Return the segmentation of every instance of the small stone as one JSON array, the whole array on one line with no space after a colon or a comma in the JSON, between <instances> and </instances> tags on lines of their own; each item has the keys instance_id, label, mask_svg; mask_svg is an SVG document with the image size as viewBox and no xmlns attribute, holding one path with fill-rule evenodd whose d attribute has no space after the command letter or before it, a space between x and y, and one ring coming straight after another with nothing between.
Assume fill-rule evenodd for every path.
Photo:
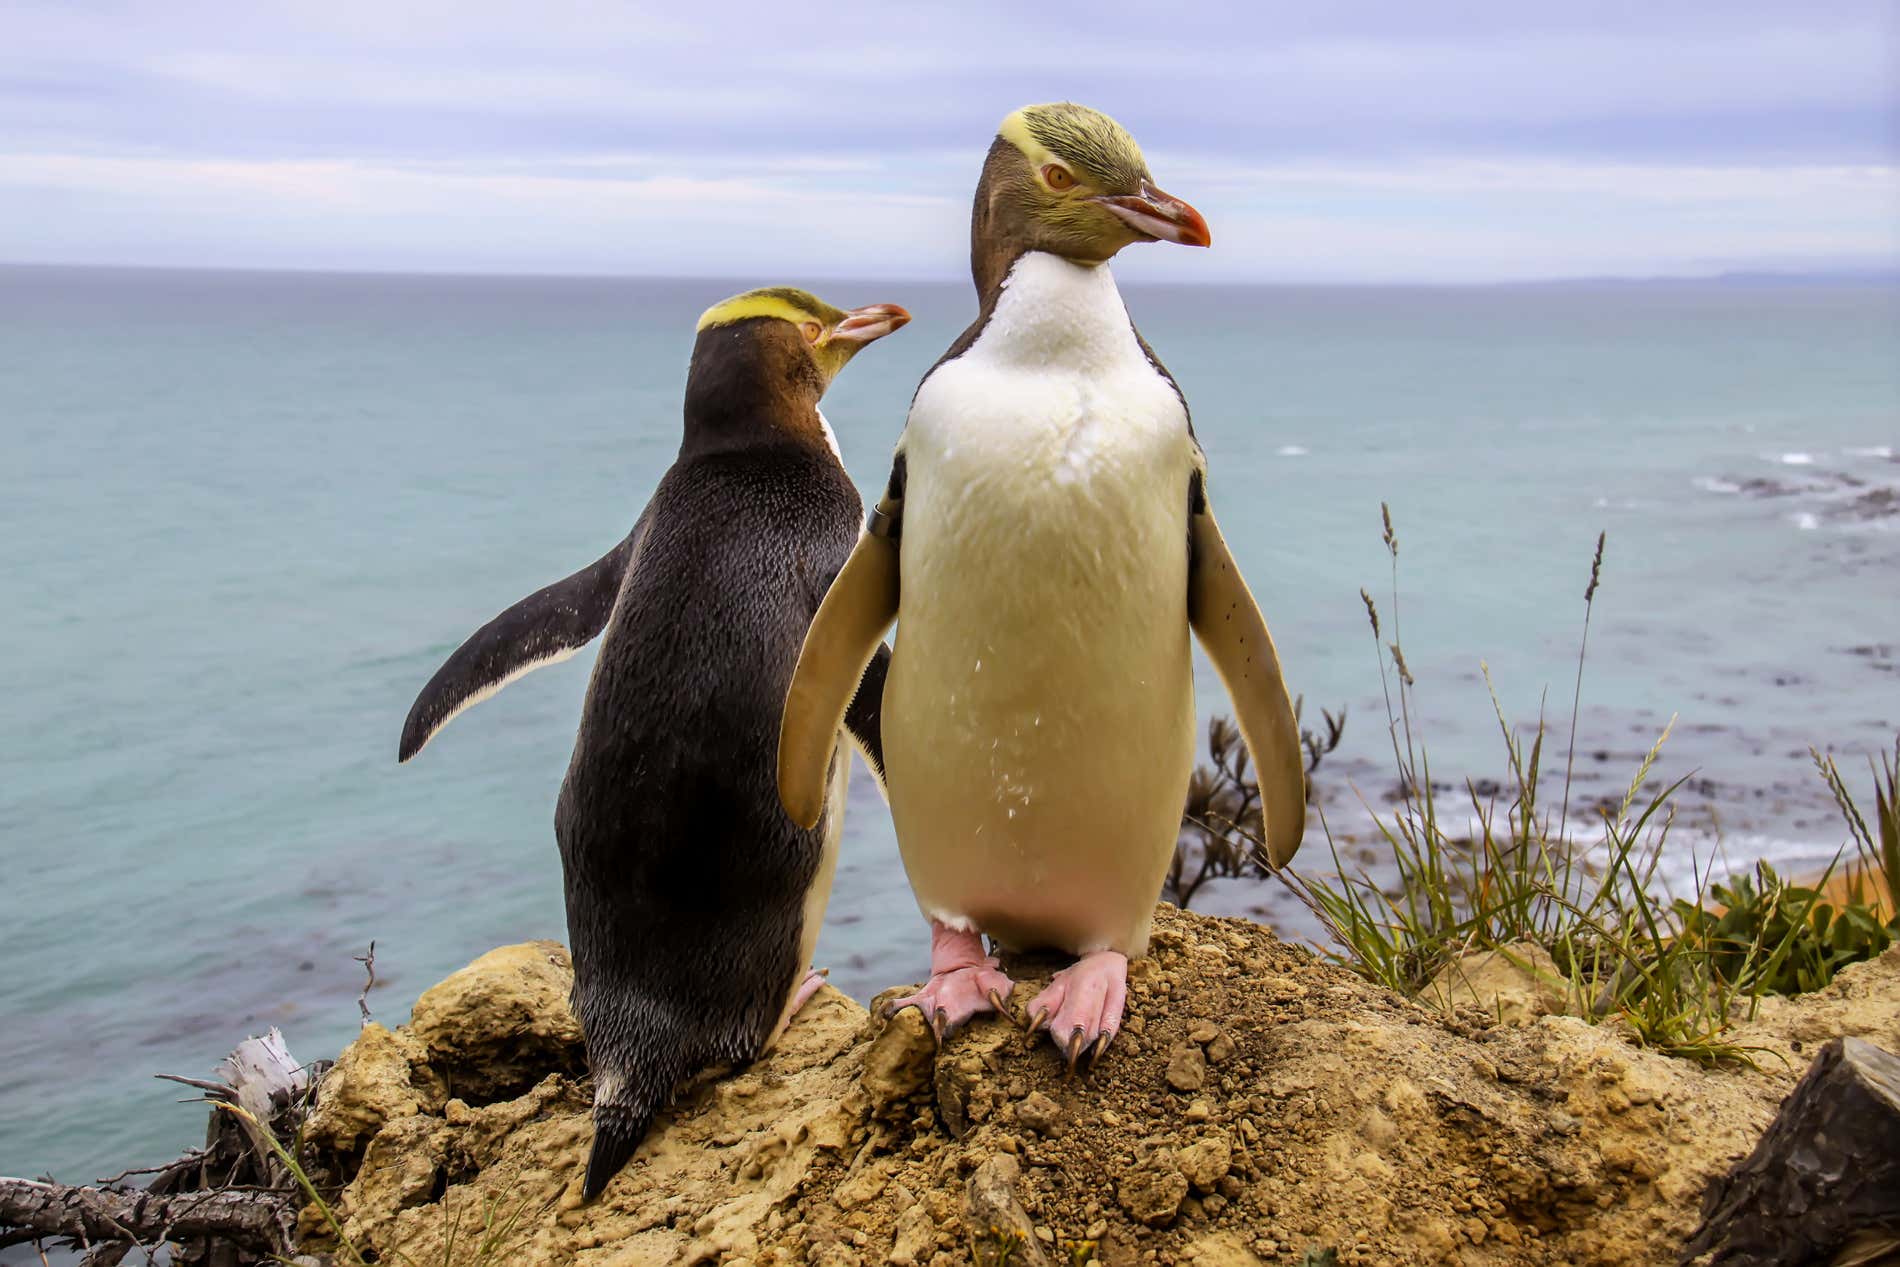
<instances>
[{"instance_id":1,"label":"small stone","mask_svg":"<svg viewBox=\"0 0 1900 1267\"><path fill-rule=\"evenodd\" d=\"M1190 1028L1188 1034L1188 1040L1205 1045L1219 1035L1220 1027L1210 1020L1201 1019L1194 1022Z\"/></svg>"},{"instance_id":2,"label":"small stone","mask_svg":"<svg viewBox=\"0 0 1900 1267\"><path fill-rule=\"evenodd\" d=\"M1230 1140L1223 1134L1215 1132L1176 1153L1176 1165L1196 1190L1205 1193L1215 1191L1220 1179L1226 1175L1232 1164L1232 1148Z\"/></svg>"},{"instance_id":3,"label":"small stone","mask_svg":"<svg viewBox=\"0 0 1900 1267\"><path fill-rule=\"evenodd\" d=\"M1056 1135L1063 1115L1063 1108L1043 1091L1036 1091L1031 1093L1016 1106L1016 1117L1024 1126L1044 1136Z\"/></svg>"},{"instance_id":4,"label":"small stone","mask_svg":"<svg viewBox=\"0 0 1900 1267\"><path fill-rule=\"evenodd\" d=\"M1211 1064L1222 1064L1234 1055L1236 1048L1233 1038L1223 1029L1215 1035L1205 1046L1205 1055Z\"/></svg>"},{"instance_id":5,"label":"small stone","mask_svg":"<svg viewBox=\"0 0 1900 1267\"><path fill-rule=\"evenodd\" d=\"M1189 1191L1189 1181L1179 1170L1171 1153L1164 1149L1156 1152L1124 1176L1117 1190L1118 1199L1129 1215L1141 1223L1151 1227L1165 1226L1175 1218Z\"/></svg>"},{"instance_id":6,"label":"small stone","mask_svg":"<svg viewBox=\"0 0 1900 1267\"><path fill-rule=\"evenodd\" d=\"M874 1110L884 1113L894 1111L907 1100L929 1086L935 1066L936 1044L930 1030L917 1008L908 1008L889 1019L875 1037L866 1053L861 1084L871 1100Z\"/></svg>"},{"instance_id":7,"label":"small stone","mask_svg":"<svg viewBox=\"0 0 1900 1267\"><path fill-rule=\"evenodd\" d=\"M1023 1256L1019 1262L1040 1264L1047 1261L1032 1241L1034 1230L1017 1194L1016 1185L1021 1175L1019 1164L1009 1155L996 1155L985 1160L974 1170L965 1186L963 1205L963 1223L966 1235L974 1238L1002 1231L1028 1242L1037 1252Z\"/></svg>"},{"instance_id":8,"label":"small stone","mask_svg":"<svg viewBox=\"0 0 1900 1267\"><path fill-rule=\"evenodd\" d=\"M1167 1083L1177 1091L1190 1092L1200 1090L1206 1081L1206 1059L1201 1049L1196 1045L1183 1044L1175 1047L1171 1052L1165 1075Z\"/></svg>"},{"instance_id":9,"label":"small stone","mask_svg":"<svg viewBox=\"0 0 1900 1267\"><path fill-rule=\"evenodd\" d=\"M1205 1122L1211 1118L1211 1110L1206 1100L1195 1100L1185 1111L1183 1117L1190 1122Z\"/></svg>"}]
</instances>

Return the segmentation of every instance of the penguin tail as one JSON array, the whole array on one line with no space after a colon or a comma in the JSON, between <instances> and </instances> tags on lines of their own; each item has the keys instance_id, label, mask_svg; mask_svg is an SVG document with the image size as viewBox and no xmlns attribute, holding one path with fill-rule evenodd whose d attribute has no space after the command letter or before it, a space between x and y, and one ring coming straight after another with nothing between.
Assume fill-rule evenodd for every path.
<instances>
[{"instance_id":1,"label":"penguin tail","mask_svg":"<svg viewBox=\"0 0 1900 1267\"><path fill-rule=\"evenodd\" d=\"M641 1112L631 1106L597 1103L593 1109L594 1136L583 1188L583 1199L590 1200L596 1198L633 1155L646 1136L654 1115L652 1110Z\"/></svg>"}]
</instances>

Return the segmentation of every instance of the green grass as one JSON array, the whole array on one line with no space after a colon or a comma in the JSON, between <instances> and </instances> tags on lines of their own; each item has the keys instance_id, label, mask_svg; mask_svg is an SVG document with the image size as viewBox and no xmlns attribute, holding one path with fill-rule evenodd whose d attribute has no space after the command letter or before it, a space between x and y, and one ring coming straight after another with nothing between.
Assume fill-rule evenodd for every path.
<instances>
[{"instance_id":1,"label":"green grass","mask_svg":"<svg viewBox=\"0 0 1900 1267\"><path fill-rule=\"evenodd\" d=\"M1810 747L1810 753L1847 824L1860 863L1848 890L1851 902L1877 902L1881 895L1862 882L1878 881L1885 893L1885 904L1889 914L1900 914L1900 736L1896 736L1893 753L1869 761L1875 792L1875 820L1871 829L1833 759Z\"/></svg>"},{"instance_id":2,"label":"green grass","mask_svg":"<svg viewBox=\"0 0 1900 1267\"><path fill-rule=\"evenodd\" d=\"M1536 945L1550 954L1567 1011L1594 1021L1614 1020L1645 1046L1701 1062L1752 1062L1760 1050L1733 1042L1727 1033L1762 994L1819 988L1842 966L1880 952L1900 928L1884 925L1868 904L1830 902L1816 889L1789 884L1767 867L1718 883L1697 867L1694 893L1674 899L1661 895L1657 874L1675 818L1673 799L1683 780L1660 784L1655 772L1671 727L1665 727L1616 798L1572 819L1572 780L1590 620L1602 575L1605 540L1599 535L1590 567L1560 795L1546 766L1551 736L1541 711L1527 735L1511 724L1484 669L1510 778L1504 792L1482 792L1468 779L1460 795L1442 795L1417 725L1416 688L1399 635L1398 536L1388 509L1382 506L1382 536L1392 565L1387 621L1369 592L1361 591L1377 654L1400 796L1389 812L1365 806L1376 826L1380 868L1396 877L1383 885L1349 866L1322 809L1334 874L1283 877L1315 913L1336 943L1323 953L1389 989L1417 996L1445 966L1470 953ZM1876 827L1868 829L1831 762L1818 757L1864 859L1891 879L1900 876L1900 836L1894 809L1897 756L1876 771Z\"/></svg>"}]
</instances>

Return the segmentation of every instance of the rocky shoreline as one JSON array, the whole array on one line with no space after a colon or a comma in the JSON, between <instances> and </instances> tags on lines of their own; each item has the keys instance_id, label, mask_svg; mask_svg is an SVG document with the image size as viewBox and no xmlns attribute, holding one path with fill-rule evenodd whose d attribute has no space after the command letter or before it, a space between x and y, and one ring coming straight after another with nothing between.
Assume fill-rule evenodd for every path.
<instances>
[{"instance_id":1,"label":"rocky shoreline","mask_svg":"<svg viewBox=\"0 0 1900 1267\"><path fill-rule=\"evenodd\" d=\"M1068 1080L1052 1047L992 1018L936 1047L914 1011L885 1023L829 988L807 1007L776 1049L747 1071L690 1087L627 1168L594 1204L577 1197L590 1131L579 1032L564 1003L572 972L564 949L547 941L497 949L423 994L407 1027L367 1026L324 1080L303 1136L348 1243L370 1260L615 1267L662 1263L1133 1264L1656 1264L1676 1261L1710 1182L1750 1151L1821 1044L1843 1034L1900 1050L1900 949L1842 971L1831 987L1796 999L1768 998L1732 1032L1756 1064L1703 1067L1635 1047L1609 1026L1552 1014L1535 981L1501 963L1477 964L1434 1005L1393 995L1250 922L1161 910L1151 958L1132 964L1128 1028L1095 1070ZM341 1247L314 1204L300 1222L308 1253ZM1031 959L1008 965L1030 994L1056 965Z\"/></svg>"}]
</instances>

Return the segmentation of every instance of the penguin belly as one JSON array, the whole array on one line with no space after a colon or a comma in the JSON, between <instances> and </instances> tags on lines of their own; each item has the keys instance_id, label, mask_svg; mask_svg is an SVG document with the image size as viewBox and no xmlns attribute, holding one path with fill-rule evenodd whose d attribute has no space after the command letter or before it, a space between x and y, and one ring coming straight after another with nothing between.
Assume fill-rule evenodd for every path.
<instances>
[{"instance_id":1,"label":"penguin belly","mask_svg":"<svg viewBox=\"0 0 1900 1267\"><path fill-rule=\"evenodd\" d=\"M1080 343L1015 338L1001 355L984 355L985 338L932 374L918 393L905 437L908 482L901 552L902 604L884 700L883 728L892 814L909 878L926 916L954 926L975 927L1011 946L1140 954L1175 843L1194 754L1195 718L1187 611L1187 492L1193 456L1184 405L1143 355L1116 297L1113 326Z\"/></svg>"}]
</instances>

